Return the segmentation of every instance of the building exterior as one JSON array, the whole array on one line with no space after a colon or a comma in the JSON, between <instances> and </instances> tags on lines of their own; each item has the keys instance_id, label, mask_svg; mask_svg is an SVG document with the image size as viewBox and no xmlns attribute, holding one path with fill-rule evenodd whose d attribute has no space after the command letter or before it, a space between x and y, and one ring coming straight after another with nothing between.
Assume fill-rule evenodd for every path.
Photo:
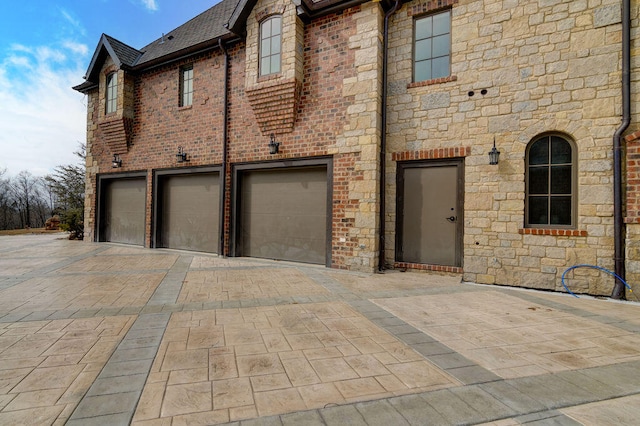
<instances>
[{"instance_id":1,"label":"building exterior","mask_svg":"<svg viewBox=\"0 0 640 426\"><path fill-rule=\"evenodd\" d=\"M636 39L638 3L603 0L433 0L404 2L350 0L226 0L139 50L103 34L82 84L74 88L88 96L85 232L88 241L104 241L321 264L328 267L370 272L387 268L415 269L460 274L465 281L561 290L561 275L570 265L587 264L618 271L626 267L630 283L640 277L640 159L640 133L636 108L624 108L624 87L634 106L638 96L633 50L629 85L623 85L625 27ZM615 279L599 270L588 268L572 271L571 290L599 295L612 294ZM624 176L616 180L613 139L617 131L622 134ZM498 164L491 164L488 154L494 146L500 152ZM616 186L621 192L620 203L613 194ZM622 25L631 11L630 26Z\"/></svg>"}]
</instances>

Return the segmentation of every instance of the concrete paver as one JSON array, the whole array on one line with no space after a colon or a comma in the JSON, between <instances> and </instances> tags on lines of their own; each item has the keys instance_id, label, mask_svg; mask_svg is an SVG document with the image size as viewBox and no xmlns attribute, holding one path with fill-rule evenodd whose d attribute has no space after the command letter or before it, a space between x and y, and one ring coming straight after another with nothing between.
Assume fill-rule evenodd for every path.
<instances>
[{"instance_id":1,"label":"concrete paver","mask_svg":"<svg viewBox=\"0 0 640 426\"><path fill-rule=\"evenodd\" d=\"M58 425L124 424L173 426L182 424L293 425L554 424L635 424L640 412L640 305L522 290L460 283L460 276L413 273L362 274L331 270L320 267L255 259L225 259L210 255L118 245L67 241L59 235L0 237L0 424L32 423Z\"/></svg>"}]
</instances>

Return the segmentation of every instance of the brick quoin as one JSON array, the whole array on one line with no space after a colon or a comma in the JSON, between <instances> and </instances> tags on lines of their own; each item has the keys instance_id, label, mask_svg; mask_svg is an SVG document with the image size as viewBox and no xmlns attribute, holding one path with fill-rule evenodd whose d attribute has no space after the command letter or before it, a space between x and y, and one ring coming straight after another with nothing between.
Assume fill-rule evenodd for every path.
<instances>
[{"instance_id":1,"label":"brick quoin","mask_svg":"<svg viewBox=\"0 0 640 426\"><path fill-rule=\"evenodd\" d=\"M626 167L627 171L626 192L626 215L625 222L640 224L640 132L637 132L627 137L626 152Z\"/></svg>"}]
</instances>

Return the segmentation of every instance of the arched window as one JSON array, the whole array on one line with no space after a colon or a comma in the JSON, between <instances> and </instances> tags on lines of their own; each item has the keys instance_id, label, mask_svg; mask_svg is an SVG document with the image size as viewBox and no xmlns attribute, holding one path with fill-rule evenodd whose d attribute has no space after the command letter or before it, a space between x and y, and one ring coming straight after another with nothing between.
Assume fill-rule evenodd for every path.
<instances>
[{"instance_id":1,"label":"arched window","mask_svg":"<svg viewBox=\"0 0 640 426\"><path fill-rule=\"evenodd\" d=\"M117 108L117 93L118 91L117 74L118 73L114 72L107 75L106 82L106 94L105 99L106 103L105 110L107 114L116 112Z\"/></svg>"},{"instance_id":2,"label":"arched window","mask_svg":"<svg viewBox=\"0 0 640 426\"><path fill-rule=\"evenodd\" d=\"M280 15L274 15L263 21L260 26L260 75L263 76L280 72L281 66L281 35L282 19Z\"/></svg>"},{"instance_id":3,"label":"arched window","mask_svg":"<svg viewBox=\"0 0 640 426\"><path fill-rule=\"evenodd\" d=\"M528 145L526 153L526 184L525 227L540 227L567 228L575 226L576 216L576 194L575 163L576 155L573 143L559 135L545 135L535 139Z\"/></svg>"}]
</instances>

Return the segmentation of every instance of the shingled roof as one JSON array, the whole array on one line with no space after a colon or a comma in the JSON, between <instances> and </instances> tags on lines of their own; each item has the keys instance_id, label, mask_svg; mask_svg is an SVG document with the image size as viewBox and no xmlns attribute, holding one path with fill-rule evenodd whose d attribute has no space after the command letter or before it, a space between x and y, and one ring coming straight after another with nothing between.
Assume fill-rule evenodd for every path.
<instances>
[{"instance_id":1,"label":"shingled roof","mask_svg":"<svg viewBox=\"0 0 640 426\"><path fill-rule=\"evenodd\" d=\"M219 40L232 40L242 36L246 19L258 0L222 0L222 1L175 29L163 35L151 43L139 50L125 44L116 39L105 34L102 35L85 76L85 82L73 88L84 93L96 87L98 83L98 74L108 55L119 68L134 71L139 71L198 52L218 46ZM294 0L300 15L313 16L320 11L328 12L358 4L367 0Z\"/></svg>"},{"instance_id":2,"label":"shingled roof","mask_svg":"<svg viewBox=\"0 0 640 426\"><path fill-rule=\"evenodd\" d=\"M239 0L222 0L222 1L179 27L165 34L158 39L141 49L143 54L136 64L136 68L142 68L146 65L157 60L185 50L198 50L199 47L206 45L221 38L232 36L231 32L224 27Z\"/></svg>"},{"instance_id":3,"label":"shingled roof","mask_svg":"<svg viewBox=\"0 0 640 426\"><path fill-rule=\"evenodd\" d=\"M211 46L217 46L219 39L235 37L225 26L229 19L239 0L222 0L222 1L179 27L165 34L153 42L139 50L132 47L110 36L103 34L97 46L85 76L85 82L73 88L84 93L96 86L98 82L98 73L104 61L108 55L120 69L141 70L158 63L192 53Z\"/></svg>"},{"instance_id":4,"label":"shingled roof","mask_svg":"<svg viewBox=\"0 0 640 426\"><path fill-rule=\"evenodd\" d=\"M142 52L123 43L116 39L105 34L103 36L109 44L113 50L121 66L130 67L134 66L137 61L141 56Z\"/></svg>"}]
</instances>

